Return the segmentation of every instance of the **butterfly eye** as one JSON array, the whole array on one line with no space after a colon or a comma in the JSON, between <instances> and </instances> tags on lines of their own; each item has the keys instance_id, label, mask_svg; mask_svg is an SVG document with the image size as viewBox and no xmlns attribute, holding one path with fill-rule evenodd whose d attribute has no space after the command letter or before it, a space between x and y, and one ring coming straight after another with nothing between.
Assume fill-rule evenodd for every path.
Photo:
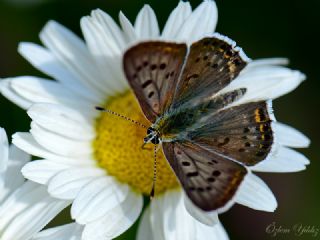
<instances>
[{"instance_id":1,"label":"butterfly eye","mask_svg":"<svg viewBox=\"0 0 320 240\"><path fill-rule=\"evenodd\" d=\"M147 130L147 134L149 134L155 131L155 129L151 127L150 126Z\"/></svg>"},{"instance_id":2,"label":"butterfly eye","mask_svg":"<svg viewBox=\"0 0 320 240\"><path fill-rule=\"evenodd\" d=\"M159 144L160 142L159 138L156 136L151 140L151 143L155 144Z\"/></svg>"}]
</instances>

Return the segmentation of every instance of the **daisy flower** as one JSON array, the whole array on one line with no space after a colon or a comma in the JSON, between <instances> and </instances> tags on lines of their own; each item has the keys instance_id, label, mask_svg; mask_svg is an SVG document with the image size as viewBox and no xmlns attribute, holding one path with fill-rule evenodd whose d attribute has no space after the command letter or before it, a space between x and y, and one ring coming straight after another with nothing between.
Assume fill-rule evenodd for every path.
<instances>
[{"instance_id":1,"label":"daisy flower","mask_svg":"<svg viewBox=\"0 0 320 240\"><path fill-rule=\"evenodd\" d=\"M9 146L6 134L4 129L0 128L0 236L1 240L26 240L30 239L48 223L63 209L70 204L68 202L51 197L44 186L30 181L25 181L25 179L20 172L23 165L25 165L30 159L30 155L27 154L14 146Z\"/></svg>"},{"instance_id":2,"label":"daisy flower","mask_svg":"<svg viewBox=\"0 0 320 240\"><path fill-rule=\"evenodd\" d=\"M94 106L103 106L144 124L148 125L124 76L122 68L122 56L128 47L138 42L153 39L191 43L215 31L217 20L217 10L214 1L205 1L193 10L188 2L181 1L170 15L161 33L153 10L147 4L142 8L133 25L121 11L119 15L120 28L109 15L100 10L94 10L90 16L81 19L81 27L85 41L54 21L50 21L41 32L40 37L44 47L31 43L20 43L19 52L35 67L55 80L26 76L6 79L1 82L1 93L27 111L32 120L30 133L15 133L13 143L25 151L42 159L28 163L22 170L25 177L33 181L47 186L51 196L71 202L71 215L76 223L43 232L43 236L57 233L70 232L82 225L81 235L83 239L110 239L118 236L129 228L138 218L143 206L143 196L149 195L153 180L153 150L141 150L145 130L114 116L96 111ZM158 155L156 193L155 197L144 211L138 232L138 239L179 239L204 239L209 235L214 239L228 239L225 231L218 222L216 212L204 212L194 206L184 194L175 176L162 153ZM262 211L274 211L277 206L276 199L265 183L251 171L290 172L303 170L309 161L302 155L289 147L308 147L309 141L303 134L288 126L274 121L274 129L277 141L273 150L268 159L251 168L230 204L224 210L237 203ZM242 72L226 89L245 87L248 93L240 101L247 102L261 100L271 100L294 90L306 78L302 73L284 67L285 59L265 59L253 61Z\"/></svg>"}]
</instances>

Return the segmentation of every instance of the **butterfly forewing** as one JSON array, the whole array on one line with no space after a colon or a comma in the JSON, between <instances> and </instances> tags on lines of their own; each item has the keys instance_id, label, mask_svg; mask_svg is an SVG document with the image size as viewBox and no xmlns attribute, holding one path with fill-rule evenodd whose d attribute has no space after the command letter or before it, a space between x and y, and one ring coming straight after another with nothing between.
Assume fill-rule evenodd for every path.
<instances>
[{"instance_id":1,"label":"butterfly forewing","mask_svg":"<svg viewBox=\"0 0 320 240\"><path fill-rule=\"evenodd\" d=\"M177 86L172 107L174 108L178 107L182 104L186 103L189 105L195 103L213 95L226 86L232 81L247 64L247 59L244 59L244 55L240 53L240 49L234 47L230 40L226 38L222 39L215 37L208 37L196 42L191 45L187 60L180 79Z\"/></svg>"},{"instance_id":2,"label":"butterfly forewing","mask_svg":"<svg viewBox=\"0 0 320 240\"><path fill-rule=\"evenodd\" d=\"M186 44L179 44L163 42L155 42L149 42L141 43L131 48L124 54L123 63L125 74L134 92L145 115L151 122L155 121L157 117L161 115L171 102L174 91L185 57L187 49Z\"/></svg>"},{"instance_id":3,"label":"butterfly forewing","mask_svg":"<svg viewBox=\"0 0 320 240\"><path fill-rule=\"evenodd\" d=\"M210 211L215 210L224 206L231 200L247 172L246 168L240 164L235 162L226 160L225 158L204 149L191 143L163 143L163 151L171 166L188 196L195 205L205 211Z\"/></svg>"},{"instance_id":4,"label":"butterfly forewing","mask_svg":"<svg viewBox=\"0 0 320 240\"><path fill-rule=\"evenodd\" d=\"M262 102L252 102L224 109L215 113L208 118L205 124L187 133L187 140L199 145L204 146L211 151L219 153L226 157L242 163L249 166L254 165L265 159L270 152L273 144L273 132L271 126L270 108L266 102L260 101Z\"/></svg>"}]
</instances>

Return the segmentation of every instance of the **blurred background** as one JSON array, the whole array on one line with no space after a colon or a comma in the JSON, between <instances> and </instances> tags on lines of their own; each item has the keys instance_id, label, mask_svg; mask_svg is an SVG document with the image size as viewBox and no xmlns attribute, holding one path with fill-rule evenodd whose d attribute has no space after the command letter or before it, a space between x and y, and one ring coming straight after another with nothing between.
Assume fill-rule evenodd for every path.
<instances>
[{"instance_id":1,"label":"blurred background","mask_svg":"<svg viewBox=\"0 0 320 240\"><path fill-rule=\"evenodd\" d=\"M266 228L275 221L276 227L290 228L296 224L320 230L320 175L319 170L320 132L319 124L320 98L320 79L319 54L320 20L319 16L320 0L280 0L259 1L253 0L234 1L228 0L217 0L219 15L217 31L226 35L235 40L251 58L286 57L290 59L290 68L299 69L307 75L307 80L295 91L275 101L274 106L277 119L293 126L305 133L311 140L311 147L302 151L311 161L311 165L303 172L287 174L259 174L267 183L276 195L279 206L275 213L265 213L239 206L235 206L229 211L220 217L231 239L320 239L320 231L316 237L309 232L299 236L291 234L281 234L273 237L266 232ZM24 75L43 76L23 59L16 51L19 41L27 41L39 43L38 34L41 29L48 20L55 19L81 36L79 21L82 16L90 14L91 10L99 8L107 12L116 19L121 9L132 22L144 3L148 3L156 12L160 26L163 26L167 17L178 1L137 0L133 1L125 0L0 0L0 78ZM4 98L0 95L0 126L5 127L9 136L17 131L28 131L30 122L25 112ZM52 226L70 221L68 209L49 225ZM118 239L134 239L137 223L132 228ZM201 1L191 1L192 6L196 7Z\"/></svg>"}]
</instances>

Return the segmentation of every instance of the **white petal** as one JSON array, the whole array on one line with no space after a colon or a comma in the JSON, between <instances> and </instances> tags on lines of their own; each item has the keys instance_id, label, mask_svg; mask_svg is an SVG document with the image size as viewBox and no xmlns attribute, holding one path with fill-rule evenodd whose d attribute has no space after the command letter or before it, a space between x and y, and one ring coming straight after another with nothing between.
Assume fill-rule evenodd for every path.
<instances>
[{"instance_id":1,"label":"white petal","mask_svg":"<svg viewBox=\"0 0 320 240\"><path fill-rule=\"evenodd\" d=\"M109 29L105 29L95 18L91 17L83 17L81 20L81 27L88 46L91 52L95 58L103 58L104 53L105 54L110 57L119 55L122 53L121 50L117 44L117 43L110 32ZM103 51L99 53L99 51ZM108 60L111 61L111 59Z\"/></svg>"},{"instance_id":2,"label":"white petal","mask_svg":"<svg viewBox=\"0 0 320 240\"><path fill-rule=\"evenodd\" d=\"M27 239L44 227L44 226L64 208L69 204L69 202L56 200L48 196L46 188L42 186L29 181L27 181L7 198L5 202L1 204L0 209L1 216L0 227L2 230L1 239ZM22 229L21 226L25 226Z\"/></svg>"},{"instance_id":3,"label":"white petal","mask_svg":"<svg viewBox=\"0 0 320 240\"><path fill-rule=\"evenodd\" d=\"M38 143L42 146L50 151L55 153L59 155L70 157L75 157L83 155L83 154L88 155L93 151L91 144L91 141L83 141L75 140L56 134L41 127L34 122L31 123L31 128L30 132Z\"/></svg>"},{"instance_id":4,"label":"white petal","mask_svg":"<svg viewBox=\"0 0 320 240\"><path fill-rule=\"evenodd\" d=\"M42 127L46 129L61 135L77 140L92 140L95 135L94 131L92 128L93 124L93 120L87 117L79 112L61 105L54 104L38 103L40 104L35 104L28 110L28 114L32 119L36 123Z\"/></svg>"},{"instance_id":5,"label":"white petal","mask_svg":"<svg viewBox=\"0 0 320 240\"><path fill-rule=\"evenodd\" d=\"M0 206L1 219L0 224L0 229L4 229L12 220L14 217L27 208L28 208L30 203L34 203L35 199L41 199L47 195L43 194L45 193L45 188L29 181L25 183L24 182L23 186L17 189L11 194L5 200Z\"/></svg>"},{"instance_id":6,"label":"white petal","mask_svg":"<svg viewBox=\"0 0 320 240\"><path fill-rule=\"evenodd\" d=\"M40 37L45 46L46 46L51 50L54 55L63 65L67 69L86 87L88 92L91 92L101 99L104 97L104 93L101 89L104 76L101 76L95 64L92 64L93 60L86 46L83 41L70 31L58 23L53 21L49 21L40 34Z\"/></svg>"},{"instance_id":7,"label":"white petal","mask_svg":"<svg viewBox=\"0 0 320 240\"><path fill-rule=\"evenodd\" d=\"M223 227L222 224L218 223L217 224L211 227L206 225L200 224L197 225L196 232L196 238L194 239L207 239L209 235L210 237L210 239L217 240L229 240L228 234L227 233Z\"/></svg>"},{"instance_id":8,"label":"white petal","mask_svg":"<svg viewBox=\"0 0 320 240\"><path fill-rule=\"evenodd\" d=\"M103 84L102 89L104 89L105 97L109 95L113 95L115 91L123 91L124 86L128 86L122 73L122 61L121 57L122 55L119 49L113 49L117 47L109 45L113 42L112 40L110 44L109 36L104 32L104 28L98 23L93 19L89 17L85 17L81 19L81 28L91 53L93 55L100 72L100 76L109 76L103 78Z\"/></svg>"},{"instance_id":9,"label":"white petal","mask_svg":"<svg viewBox=\"0 0 320 240\"><path fill-rule=\"evenodd\" d=\"M158 240L171 240L182 239L186 240L203 239L207 239L209 235L211 239L217 239L221 240L228 239L228 237L223 228L219 223L213 226L208 226L198 221L190 215L187 211L184 206L183 194L182 191L178 191L174 190L174 191L167 192L163 195L155 198L151 203L150 210L150 216L151 226L153 234L153 239Z\"/></svg>"},{"instance_id":10,"label":"white petal","mask_svg":"<svg viewBox=\"0 0 320 240\"><path fill-rule=\"evenodd\" d=\"M179 238L189 240L193 239L196 233L195 229L195 225L197 221L187 212L185 208L181 191L173 191L167 193L162 197L151 202L151 222L154 227L153 230L155 231L156 224L155 223L160 214L163 214L163 230L164 239L169 240L177 239ZM161 221L161 218L158 219Z\"/></svg>"},{"instance_id":11,"label":"white petal","mask_svg":"<svg viewBox=\"0 0 320 240\"><path fill-rule=\"evenodd\" d=\"M139 240L150 240L150 239L156 240L160 240L160 238L159 237L155 239L153 238L152 227L151 229L150 211L150 207L147 207L144 211L140 221L137 233L137 235L136 239Z\"/></svg>"},{"instance_id":12,"label":"white petal","mask_svg":"<svg viewBox=\"0 0 320 240\"><path fill-rule=\"evenodd\" d=\"M12 137L12 143L18 147L19 148L27 152L32 155L37 156L43 157L44 158L48 157L55 156L54 154L47 151L41 146L36 142L32 135L28 132L18 132L20 133L15 133Z\"/></svg>"},{"instance_id":13,"label":"white petal","mask_svg":"<svg viewBox=\"0 0 320 240\"><path fill-rule=\"evenodd\" d=\"M83 226L75 223L71 223L69 224L47 229L40 232L33 237L32 240L81 240L82 230L83 232Z\"/></svg>"},{"instance_id":14,"label":"white petal","mask_svg":"<svg viewBox=\"0 0 320 240\"><path fill-rule=\"evenodd\" d=\"M28 102L35 103L39 102L44 103L60 103L67 106L74 108L83 110L88 116L96 116L92 114L92 112L96 113L98 111L94 111L95 104L91 103L87 100L65 88L64 85L57 82L41 78L24 76L20 77L11 78L4 81L9 81L10 86L14 92L14 93L28 101Z\"/></svg>"},{"instance_id":15,"label":"white petal","mask_svg":"<svg viewBox=\"0 0 320 240\"><path fill-rule=\"evenodd\" d=\"M305 170L306 166L305 165L309 164L309 160L302 154L296 151L289 148L283 147L279 147L273 155L267 159L263 161L252 167L251 166L251 170L255 171L266 172L295 172Z\"/></svg>"},{"instance_id":16,"label":"white petal","mask_svg":"<svg viewBox=\"0 0 320 240\"><path fill-rule=\"evenodd\" d=\"M214 1L209 0L201 3L192 13L186 20L180 30L177 36L177 41L185 41L189 43L189 44L200 39L206 35L212 34L215 30L217 22L218 16L217 9L216 5Z\"/></svg>"},{"instance_id":17,"label":"white petal","mask_svg":"<svg viewBox=\"0 0 320 240\"><path fill-rule=\"evenodd\" d=\"M22 166L31 159L31 156L12 145L9 148L9 159L7 167L7 171L0 173L0 203L10 194L23 184L25 180L20 171L21 171Z\"/></svg>"},{"instance_id":18,"label":"white petal","mask_svg":"<svg viewBox=\"0 0 320 240\"><path fill-rule=\"evenodd\" d=\"M37 160L26 164L22 169L21 171L24 177L34 182L36 182L40 184L48 184L49 180L55 175L60 172L71 167L71 166L64 164L63 164L48 160Z\"/></svg>"},{"instance_id":19,"label":"white petal","mask_svg":"<svg viewBox=\"0 0 320 240\"><path fill-rule=\"evenodd\" d=\"M39 144L30 133L26 133L21 132L17 133L16 133L12 136L13 138L12 142L18 147L31 155L36 156L38 156L42 158L47 158L51 160L59 162L64 164L80 166L85 165L91 165L96 163L92 160L91 155L87 155L80 156L76 158L69 158L57 155L57 154L51 152L40 145Z\"/></svg>"},{"instance_id":20,"label":"white petal","mask_svg":"<svg viewBox=\"0 0 320 240\"><path fill-rule=\"evenodd\" d=\"M111 16L99 9L91 12L92 17L101 24L104 30L109 37L110 38L109 40L113 42L118 47L119 51L118 53L122 53L121 52L126 46L126 42L124 38L124 34L123 33L117 24L113 19Z\"/></svg>"},{"instance_id":21,"label":"white petal","mask_svg":"<svg viewBox=\"0 0 320 240\"><path fill-rule=\"evenodd\" d=\"M244 103L263 100L274 99L279 97L292 91L305 79L305 75L298 71L291 70L287 68L276 66L264 66L260 67L252 68L249 71L245 71L241 74L225 88L219 93L231 91L235 89L242 88L246 88L247 90L246 94L238 101L236 101L234 105L238 105Z\"/></svg>"},{"instance_id":22,"label":"white petal","mask_svg":"<svg viewBox=\"0 0 320 240\"><path fill-rule=\"evenodd\" d=\"M195 235L194 226L190 224L191 216L186 212L188 211L183 211L184 205L182 196L182 192L180 191L175 191L167 192L163 195L156 198L151 202L150 208L151 214L150 219L153 232L155 240L159 235L158 239L162 239L171 240L180 238L188 240L190 237ZM178 224L178 218L182 219ZM185 228L184 231L181 232L182 228ZM188 226L186 229L186 224Z\"/></svg>"},{"instance_id":23,"label":"white petal","mask_svg":"<svg viewBox=\"0 0 320 240\"><path fill-rule=\"evenodd\" d=\"M164 27L164 29L161 36L163 39L176 41L176 39L177 35L185 21L191 14L192 12L191 6L189 2L180 1L177 7L173 10L168 19Z\"/></svg>"},{"instance_id":24,"label":"white petal","mask_svg":"<svg viewBox=\"0 0 320 240\"><path fill-rule=\"evenodd\" d=\"M2 172L6 171L8 163L9 151L8 143L8 139L5 130L2 128L0 128L0 176Z\"/></svg>"},{"instance_id":25,"label":"white petal","mask_svg":"<svg viewBox=\"0 0 320 240\"><path fill-rule=\"evenodd\" d=\"M31 156L24 151L23 151L15 146L14 145L10 145L9 148L9 165L11 161L12 162L15 164L20 166L21 167L27 162L31 160Z\"/></svg>"},{"instance_id":26,"label":"white petal","mask_svg":"<svg viewBox=\"0 0 320 240\"><path fill-rule=\"evenodd\" d=\"M74 199L82 188L91 181L96 178L105 175L105 172L99 168L89 167L87 168L73 168L64 170L60 172L51 178L48 184L48 192L53 196L57 198L64 199Z\"/></svg>"},{"instance_id":27,"label":"white petal","mask_svg":"<svg viewBox=\"0 0 320 240\"><path fill-rule=\"evenodd\" d=\"M265 59L256 59L250 62L245 69L245 71L249 70L250 68L254 68L260 66L270 66L283 65L287 65L289 64L289 60L286 58L267 58Z\"/></svg>"},{"instance_id":28,"label":"white petal","mask_svg":"<svg viewBox=\"0 0 320 240\"><path fill-rule=\"evenodd\" d=\"M185 207L189 214L200 222L206 225L212 226L219 222L217 213L216 211L212 212L206 212L200 209L192 203L188 196L184 194L184 201Z\"/></svg>"},{"instance_id":29,"label":"white petal","mask_svg":"<svg viewBox=\"0 0 320 240\"><path fill-rule=\"evenodd\" d=\"M82 84L74 74L61 63L53 53L46 49L36 44L30 43L20 43L18 50L20 54L30 62L33 66L41 71L57 80L63 84L67 88L72 92L74 92L80 95L84 98L92 102L97 103L101 100L96 96L94 92L88 91L85 85Z\"/></svg>"},{"instance_id":30,"label":"white petal","mask_svg":"<svg viewBox=\"0 0 320 240\"><path fill-rule=\"evenodd\" d=\"M158 240L166 240L165 225L165 211L161 208L163 208L163 204L162 201L164 201L162 197L162 196L159 197L154 199L150 204L150 214L149 218L151 229L152 235L153 233L153 238L151 239ZM172 207L169 204L168 207ZM173 223L175 219L173 217ZM173 226L173 230L174 228L176 226Z\"/></svg>"},{"instance_id":31,"label":"white petal","mask_svg":"<svg viewBox=\"0 0 320 240\"><path fill-rule=\"evenodd\" d=\"M137 194L133 192L130 192L125 200L121 205L116 207L112 210L106 215L102 218L94 222L89 223L85 227L82 237L83 240L100 239L112 239L118 236L127 230L136 221L139 216L142 209L143 203L142 196Z\"/></svg>"},{"instance_id":32,"label":"white petal","mask_svg":"<svg viewBox=\"0 0 320 240\"><path fill-rule=\"evenodd\" d=\"M20 108L25 109L29 108L32 104L32 102L27 100L26 99L22 97L13 90L10 83L10 80L6 79L0 81L0 90L2 95L12 102L19 106Z\"/></svg>"},{"instance_id":33,"label":"white petal","mask_svg":"<svg viewBox=\"0 0 320 240\"><path fill-rule=\"evenodd\" d=\"M277 208L277 202L273 194L266 184L258 177L252 173L248 173L243 182L240 186L235 198L238 203L254 209L263 211L272 212Z\"/></svg>"},{"instance_id":34,"label":"white petal","mask_svg":"<svg viewBox=\"0 0 320 240\"><path fill-rule=\"evenodd\" d=\"M18 240L22 240L29 239L42 229L46 225L65 208L70 204L65 201L59 201L49 197L46 198L36 202L23 212L17 216L11 221L9 225L3 233L1 238L4 240L8 239L9 240L15 239Z\"/></svg>"},{"instance_id":35,"label":"white petal","mask_svg":"<svg viewBox=\"0 0 320 240\"><path fill-rule=\"evenodd\" d=\"M76 220L77 223L84 224L94 221L102 217L108 213L112 209L120 205L125 199L128 193L128 185L119 183L114 180L113 177L108 177L104 176L102 177L96 178L83 187L72 204L71 213L72 218Z\"/></svg>"},{"instance_id":36,"label":"white petal","mask_svg":"<svg viewBox=\"0 0 320 240\"><path fill-rule=\"evenodd\" d=\"M159 37L159 28L156 16L153 10L150 6L146 4L140 11L138 14L134 25L135 31L137 35L140 39L151 39Z\"/></svg>"},{"instance_id":37,"label":"white petal","mask_svg":"<svg viewBox=\"0 0 320 240\"><path fill-rule=\"evenodd\" d=\"M137 40L137 36L134 29L132 25L125 15L120 11L119 16L119 18L120 24L124 32L124 33L127 43L131 43Z\"/></svg>"},{"instance_id":38,"label":"white petal","mask_svg":"<svg viewBox=\"0 0 320 240\"><path fill-rule=\"evenodd\" d=\"M275 122L274 124L276 136L279 143L280 144L285 146L297 148L301 148L308 147L310 143L310 140L303 134L290 126L283 124L284 123Z\"/></svg>"}]
</instances>

